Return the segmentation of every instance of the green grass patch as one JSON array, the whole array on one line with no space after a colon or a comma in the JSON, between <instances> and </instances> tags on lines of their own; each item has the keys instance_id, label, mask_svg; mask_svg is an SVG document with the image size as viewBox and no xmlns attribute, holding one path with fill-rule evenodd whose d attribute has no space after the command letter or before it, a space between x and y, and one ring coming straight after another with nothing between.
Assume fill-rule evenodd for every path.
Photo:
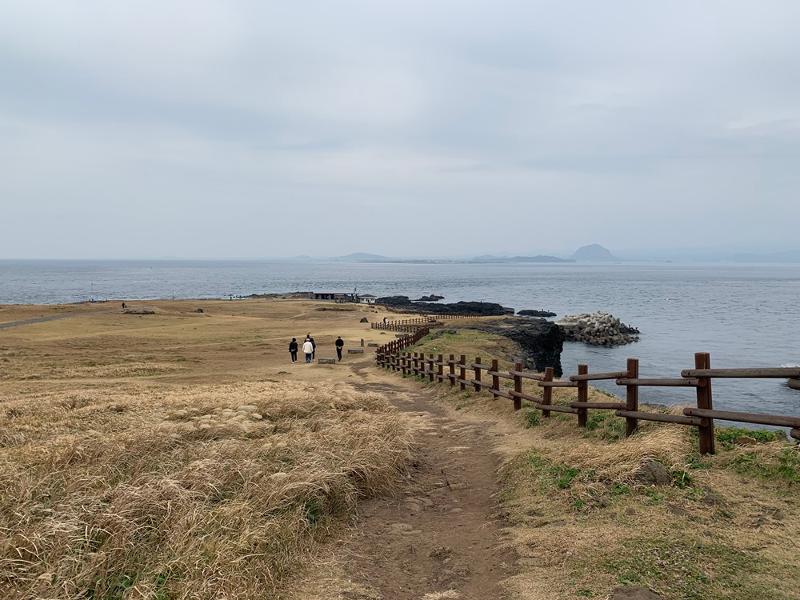
<instances>
[{"instance_id":1,"label":"green grass patch","mask_svg":"<svg viewBox=\"0 0 800 600\"><path fill-rule=\"evenodd\" d=\"M624 418L618 417L611 411L604 410L600 411L591 411L587 420L586 431L597 437L610 441L617 441L624 438L626 427Z\"/></svg>"},{"instance_id":2,"label":"green grass patch","mask_svg":"<svg viewBox=\"0 0 800 600\"><path fill-rule=\"evenodd\" d=\"M785 440L785 435L782 431L755 429L747 429L735 427L726 427L722 428L716 428L715 432L716 440L721 444L723 448L731 449L737 445L743 444L764 443Z\"/></svg>"},{"instance_id":3,"label":"green grass patch","mask_svg":"<svg viewBox=\"0 0 800 600\"><path fill-rule=\"evenodd\" d=\"M777 580L780 576L775 566L757 553L734 548L725 543L690 537L677 535L669 537L638 537L625 541L613 555L605 559L602 564L605 569L616 576L618 583L625 585L636 585L650 588L667 598L678 598L689 600L723 599L728 600L751 598L787 599L792 597L793 590L782 591L774 587L775 581L767 583L762 576L771 575Z\"/></svg>"},{"instance_id":4,"label":"green grass patch","mask_svg":"<svg viewBox=\"0 0 800 600\"><path fill-rule=\"evenodd\" d=\"M791 485L800 484L800 450L796 447L787 447L780 450L777 454L769 455L753 451L743 453L735 457L731 463L732 469L741 474L755 476L765 479L774 480Z\"/></svg>"},{"instance_id":5,"label":"green grass patch","mask_svg":"<svg viewBox=\"0 0 800 600\"><path fill-rule=\"evenodd\" d=\"M524 418L525 428L531 428L540 425L541 421L541 418L538 410L532 409L526 411Z\"/></svg>"}]
</instances>

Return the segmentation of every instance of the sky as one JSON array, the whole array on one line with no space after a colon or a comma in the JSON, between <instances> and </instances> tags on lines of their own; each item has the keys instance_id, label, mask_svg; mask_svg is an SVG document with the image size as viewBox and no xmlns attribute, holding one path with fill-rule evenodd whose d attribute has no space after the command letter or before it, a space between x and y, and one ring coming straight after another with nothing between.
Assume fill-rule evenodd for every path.
<instances>
[{"instance_id":1,"label":"sky","mask_svg":"<svg viewBox=\"0 0 800 600\"><path fill-rule=\"evenodd\" d=\"M795 0L533 1L383 1L0 0L0 258L216 258L375 253L398 256L566 253L594 241L622 253L667 248L687 249L786 250L800 247L800 3Z\"/></svg>"}]
</instances>

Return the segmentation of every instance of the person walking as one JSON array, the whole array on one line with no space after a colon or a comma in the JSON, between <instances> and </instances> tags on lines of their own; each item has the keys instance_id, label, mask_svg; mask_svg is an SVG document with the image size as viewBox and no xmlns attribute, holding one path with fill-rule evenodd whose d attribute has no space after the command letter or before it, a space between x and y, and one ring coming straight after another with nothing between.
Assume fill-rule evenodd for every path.
<instances>
[{"instance_id":1,"label":"person walking","mask_svg":"<svg viewBox=\"0 0 800 600\"><path fill-rule=\"evenodd\" d=\"M307 334L307 340L311 342L313 348L312 353L312 360L316 359L315 358L316 344L314 338L309 334L311 333Z\"/></svg>"},{"instance_id":2,"label":"person walking","mask_svg":"<svg viewBox=\"0 0 800 600\"><path fill-rule=\"evenodd\" d=\"M307 364L313 363L314 349L314 345L310 339L306 339L303 345L303 351L305 355L305 360Z\"/></svg>"},{"instance_id":3,"label":"person walking","mask_svg":"<svg viewBox=\"0 0 800 600\"><path fill-rule=\"evenodd\" d=\"M335 342L337 357L338 357L338 361L341 361L342 357L342 353L344 344L344 342L340 335Z\"/></svg>"},{"instance_id":4,"label":"person walking","mask_svg":"<svg viewBox=\"0 0 800 600\"><path fill-rule=\"evenodd\" d=\"M298 347L297 339L293 337L289 345L289 350L292 364L297 362Z\"/></svg>"}]
</instances>

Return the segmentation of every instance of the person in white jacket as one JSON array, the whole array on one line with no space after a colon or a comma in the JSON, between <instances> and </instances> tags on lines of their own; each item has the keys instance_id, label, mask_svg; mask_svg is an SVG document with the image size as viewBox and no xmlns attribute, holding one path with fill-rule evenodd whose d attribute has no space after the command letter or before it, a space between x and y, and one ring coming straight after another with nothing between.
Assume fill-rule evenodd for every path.
<instances>
[{"instance_id":1,"label":"person in white jacket","mask_svg":"<svg viewBox=\"0 0 800 600\"><path fill-rule=\"evenodd\" d=\"M306 363L312 363L313 359L314 347L313 342L307 338L303 345L303 351L305 355Z\"/></svg>"}]
</instances>

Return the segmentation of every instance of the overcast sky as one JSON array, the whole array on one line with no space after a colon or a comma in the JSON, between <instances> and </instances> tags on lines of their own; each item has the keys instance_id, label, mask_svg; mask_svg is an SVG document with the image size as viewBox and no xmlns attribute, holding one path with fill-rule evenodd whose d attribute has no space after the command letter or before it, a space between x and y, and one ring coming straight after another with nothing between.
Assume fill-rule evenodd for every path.
<instances>
[{"instance_id":1,"label":"overcast sky","mask_svg":"<svg viewBox=\"0 0 800 600\"><path fill-rule=\"evenodd\" d=\"M784 249L800 245L800 1L507 1L338 1L0 0L0 257L255 257L302 254L335 255L358 251L400 255L566 252L597 241L613 249L709 247Z\"/></svg>"}]
</instances>

